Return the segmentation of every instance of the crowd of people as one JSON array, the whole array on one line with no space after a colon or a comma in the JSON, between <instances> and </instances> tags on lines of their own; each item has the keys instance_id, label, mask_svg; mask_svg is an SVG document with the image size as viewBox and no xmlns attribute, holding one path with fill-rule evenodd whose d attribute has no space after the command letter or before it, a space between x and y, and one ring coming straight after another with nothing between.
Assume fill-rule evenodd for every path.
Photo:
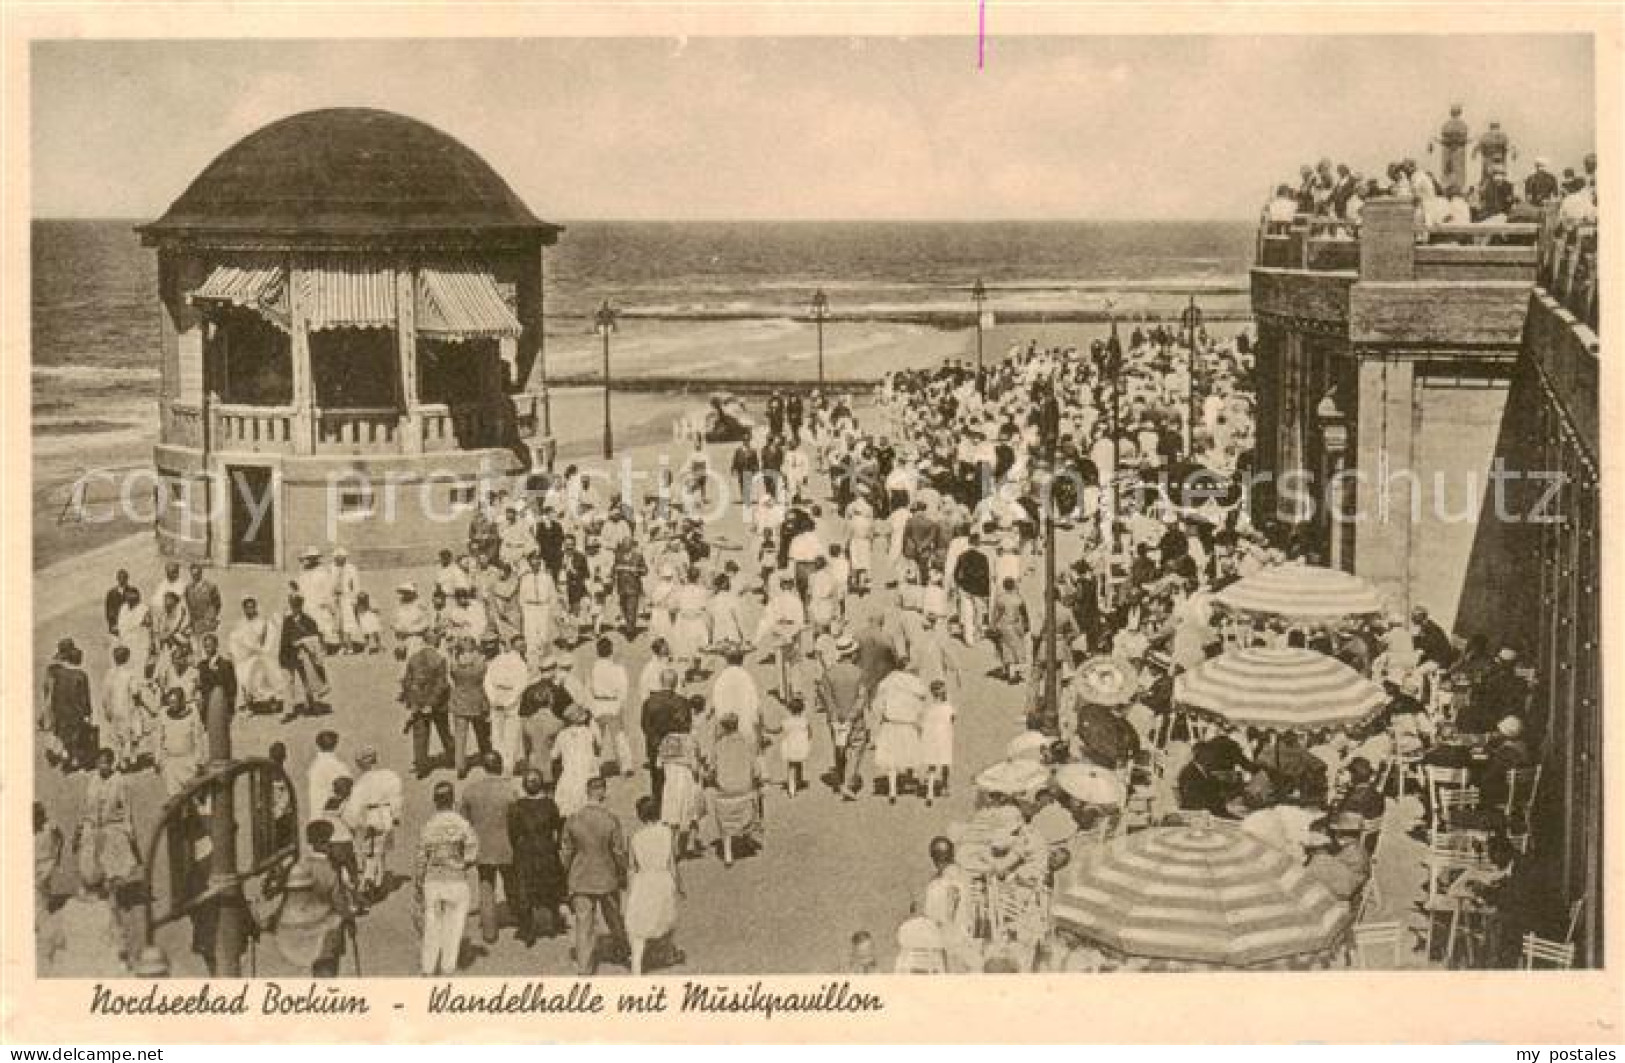
<instances>
[{"instance_id":1,"label":"crowd of people","mask_svg":"<svg viewBox=\"0 0 1625 1063\"><path fill-rule=\"evenodd\" d=\"M127 779L154 769L172 802L205 770L210 713L320 723L297 825L287 793L276 818L352 924L409 884L425 976L455 972L472 913L487 944L501 935L500 900L521 943L567 934L578 973L615 961L635 972L681 961L675 939L685 863L713 853L726 867L766 845L770 786L790 802L821 781L844 800L940 801L962 784L956 725L965 710L966 672L989 642L1010 703L1026 711L1004 762L971 766L978 810L930 844L933 874L898 937L899 957L941 956L943 969L1029 967L1054 955L1021 919L988 921L988 882L1040 895L1140 810L1145 824L1199 812L1304 848L1306 866L1355 904L1369 870L1366 822L1381 817L1396 742L1418 756L1458 757L1453 732L1492 734L1491 771L1530 759L1515 673L1473 641L1462 652L1422 613L1312 629L1221 615L1212 596L1230 582L1286 560L1320 560L1296 528L1257 521L1238 483L1250 466L1253 431L1249 344L1147 322L1083 349L1021 345L980 371L960 361L887 375L870 410L835 396L776 397L728 458L728 484L718 484L704 438L641 498L573 465L541 485L493 490L430 573L397 582L388 614L371 604L364 575L342 549L306 551L278 603L240 597L234 621L205 569L170 564L149 600L120 571L106 597L107 666L92 682L80 646L64 638L47 668L40 723L47 760L87 779L71 839L36 808L37 883L42 912L100 903L97 920L42 918L42 926L108 927L129 914L141 867ZM1233 644L1316 647L1388 685L1391 707L1352 734L1239 733L1188 718L1173 700L1174 678ZM396 668L403 748L352 747L344 731L376 706L331 705L334 676L349 657ZM1056 698L1049 697L1049 611L1030 595L1046 518L1057 523ZM433 810L405 861L394 855L408 787L394 761L426 787ZM108 943L97 937L53 946L61 971L94 967L72 957ZM635 793L635 823L624 823L606 804L616 787ZM873 934L854 938L854 970L872 961ZM336 969L340 933L317 966ZM730 512L727 522L700 517L714 502ZM128 933L113 948L131 960Z\"/></svg>"},{"instance_id":2,"label":"crowd of people","mask_svg":"<svg viewBox=\"0 0 1625 1063\"><path fill-rule=\"evenodd\" d=\"M1539 222L1549 204L1557 204L1561 220L1576 223L1597 221L1597 158L1588 152L1579 168L1567 167L1559 176L1545 157L1536 157L1520 188L1511 177L1510 164L1519 154L1497 121L1492 121L1476 141L1472 141L1458 104L1427 150L1438 151L1439 167L1420 167L1413 157L1388 163L1381 175L1368 174L1327 158L1300 167L1298 182L1278 184L1264 211L1269 225L1285 228L1301 217L1311 219L1311 228L1338 235L1358 226L1364 204L1377 197L1401 197L1415 199L1417 224L1423 228L1481 223ZM1480 170L1476 179L1469 174L1470 156L1479 160Z\"/></svg>"}]
</instances>

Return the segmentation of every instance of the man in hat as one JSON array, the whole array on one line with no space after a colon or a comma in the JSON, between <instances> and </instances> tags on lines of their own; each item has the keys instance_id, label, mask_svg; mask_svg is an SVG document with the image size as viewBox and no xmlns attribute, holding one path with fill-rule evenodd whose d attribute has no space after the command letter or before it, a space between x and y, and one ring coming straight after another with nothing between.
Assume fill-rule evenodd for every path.
<instances>
[{"instance_id":1,"label":"man in hat","mask_svg":"<svg viewBox=\"0 0 1625 1063\"><path fill-rule=\"evenodd\" d=\"M469 877L479 858L478 839L470 823L455 811L455 791L449 780L436 783L432 792L434 811L422 829L416 860L414 878L415 895L422 922L421 973L426 977L455 974L473 892Z\"/></svg>"},{"instance_id":2,"label":"man in hat","mask_svg":"<svg viewBox=\"0 0 1625 1063\"><path fill-rule=\"evenodd\" d=\"M493 749L501 755L505 764L516 768L522 755L522 741L518 711L521 698L530 681L530 671L524 637L516 634L505 647L498 644L488 663L484 679L485 693L490 706L491 741Z\"/></svg>"},{"instance_id":3,"label":"man in hat","mask_svg":"<svg viewBox=\"0 0 1625 1063\"><path fill-rule=\"evenodd\" d=\"M525 764L530 769L540 772L546 781L553 781L553 741L564 727L566 711L579 702L567 684L559 680L560 663L551 655L538 662L536 680L528 686L521 698L519 710Z\"/></svg>"},{"instance_id":4,"label":"man in hat","mask_svg":"<svg viewBox=\"0 0 1625 1063\"><path fill-rule=\"evenodd\" d=\"M399 699L410 714L405 728L411 733L414 774L420 779L427 777L433 767L428 748L431 728L438 733L440 744L440 760L453 758L454 744L448 717L450 689L447 661L431 640L421 634L408 634L402 647L405 663L400 683Z\"/></svg>"},{"instance_id":5,"label":"man in hat","mask_svg":"<svg viewBox=\"0 0 1625 1063\"><path fill-rule=\"evenodd\" d=\"M863 753L868 745L868 732L865 720L869 691L863 671L856 662L859 651L859 643L849 635L843 634L834 643L836 659L817 679L816 688L829 723L834 761L834 786L849 799L854 799L859 785L858 773Z\"/></svg>"},{"instance_id":6,"label":"man in hat","mask_svg":"<svg viewBox=\"0 0 1625 1063\"><path fill-rule=\"evenodd\" d=\"M505 763L500 753L490 750L482 759L482 773L470 781L463 791L459 812L474 830L478 846L479 913L482 939L488 945L496 941L498 934L497 887L500 880L505 895L511 894L512 884L509 874L513 857L508 827L509 817L518 793L513 781L504 774Z\"/></svg>"},{"instance_id":7,"label":"man in hat","mask_svg":"<svg viewBox=\"0 0 1625 1063\"><path fill-rule=\"evenodd\" d=\"M300 593L292 593L288 599L288 608L280 626L279 663L290 675L288 704L284 721L293 720L302 711L309 715L317 715L324 711L329 690L325 662L325 647L319 623L305 610L305 599ZM302 702L297 696L297 689L302 686L305 694Z\"/></svg>"},{"instance_id":8,"label":"man in hat","mask_svg":"<svg viewBox=\"0 0 1625 1063\"><path fill-rule=\"evenodd\" d=\"M560 855L566 870L567 886L575 929L573 955L579 976L590 977L596 970L597 923L600 912L611 933L613 953L618 957L628 954L629 943L622 915L621 892L627 882L628 852L626 836L620 820L605 807L606 787L604 777L595 775L586 781L586 804L566 821L561 838Z\"/></svg>"},{"instance_id":9,"label":"man in hat","mask_svg":"<svg viewBox=\"0 0 1625 1063\"><path fill-rule=\"evenodd\" d=\"M644 740L646 761L650 774L651 795L658 808L662 798L665 781L665 773L659 758L662 743L668 735L689 733L692 728L692 711L689 700L676 692L679 678L676 668L668 666L661 670L658 689L650 693L642 708L641 722Z\"/></svg>"},{"instance_id":10,"label":"man in hat","mask_svg":"<svg viewBox=\"0 0 1625 1063\"><path fill-rule=\"evenodd\" d=\"M401 777L395 771L378 765L377 752L372 746L365 746L356 752L355 764L359 775L353 786L350 802L355 817L354 839L359 868L359 892L364 904L380 900L388 883L386 858L393 844L394 834L399 825L404 802Z\"/></svg>"}]
</instances>

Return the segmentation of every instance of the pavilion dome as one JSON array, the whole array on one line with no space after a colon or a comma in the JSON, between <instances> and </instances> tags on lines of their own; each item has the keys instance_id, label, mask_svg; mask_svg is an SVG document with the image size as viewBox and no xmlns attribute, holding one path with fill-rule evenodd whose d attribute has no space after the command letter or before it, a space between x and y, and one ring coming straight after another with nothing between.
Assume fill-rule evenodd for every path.
<instances>
[{"instance_id":1,"label":"pavilion dome","mask_svg":"<svg viewBox=\"0 0 1625 1063\"><path fill-rule=\"evenodd\" d=\"M140 228L145 237L173 236L386 238L391 234L423 236L484 233L539 234L548 243L560 229L538 219L482 157L454 138L418 120L382 110L359 108L334 108L296 114L270 124L243 138L216 157L157 221Z\"/></svg>"}]
</instances>

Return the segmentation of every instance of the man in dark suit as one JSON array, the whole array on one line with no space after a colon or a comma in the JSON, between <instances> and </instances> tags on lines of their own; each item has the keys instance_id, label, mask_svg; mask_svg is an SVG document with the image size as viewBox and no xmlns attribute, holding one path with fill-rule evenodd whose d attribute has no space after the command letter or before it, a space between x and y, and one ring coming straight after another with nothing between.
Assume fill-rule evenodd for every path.
<instances>
[{"instance_id":1,"label":"man in dark suit","mask_svg":"<svg viewBox=\"0 0 1625 1063\"><path fill-rule=\"evenodd\" d=\"M1431 619L1426 608L1419 606L1411 611L1414 644L1423 663L1435 662L1441 670L1448 669L1455 659L1455 651L1449 637L1438 623Z\"/></svg>"},{"instance_id":2,"label":"man in dark suit","mask_svg":"<svg viewBox=\"0 0 1625 1063\"><path fill-rule=\"evenodd\" d=\"M449 682L446 660L431 642L414 635L407 640L405 665L402 677L399 698L410 714L407 727L412 739L414 773L419 779L426 778L433 768L428 749L431 726L438 734L441 748L440 758L450 758L454 747L447 714Z\"/></svg>"},{"instance_id":3,"label":"man in dark suit","mask_svg":"<svg viewBox=\"0 0 1625 1063\"><path fill-rule=\"evenodd\" d=\"M658 806L661 801L664 787L665 773L659 762L660 747L667 735L687 733L692 729L692 714L688 700L677 693L678 673L674 668L664 668L659 675L660 688L649 695L642 709L642 728L651 783L651 796Z\"/></svg>"},{"instance_id":4,"label":"man in dark suit","mask_svg":"<svg viewBox=\"0 0 1625 1063\"><path fill-rule=\"evenodd\" d=\"M234 710L237 703L238 685L233 662L219 653L218 638L214 633L201 636L202 655L197 664L197 686L200 703L207 709L212 694L218 690L228 713Z\"/></svg>"},{"instance_id":5,"label":"man in dark suit","mask_svg":"<svg viewBox=\"0 0 1625 1063\"><path fill-rule=\"evenodd\" d=\"M557 581L563 559L566 531L558 517L550 508L544 510L535 527L535 535L538 551L550 575Z\"/></svg>"},{"instance_id":6,"label":"man in dark suit","mask_svg":"<svg viewBox=\"0 0 1625 1063\"><path fill-rule=\"evenodd\" d=\"M479 914L482 939L487 944L493 944L498 938L497 881L502 880L504 894L511 895L513 884L509 873L513 858L508 826L509 814L517 796L512 779L503 774L504 765L500 754L490 750L483 758L483 772L464 789L459 812L473 829L478 843Z\"/></svg>"},{"instance_id":7,"label":"man in dark suit","mask_svg":"<svg viewBox=\"0 0 1625 1063\"><path fill-rule=\"evenodd\" d=\"M760 456L752 444L752 440L748 438L739 445L731 458L731 470L738 485L741 503L747 505L751 502L750 493L752 481L761 468Z\"/></svg>"},{"instance_id":8,"label":"man in dark suit","mask_svg":"<svg viewBox=\"0 0 1625 1063\"><path fill-rule=\"evenodd\" d=\"M605 807L606 784L601 775L587 781L585 806L566 821L561 839L561 858L566 870L567 886L575 929L574 956L579 976L590 977L595 971L597 937L596 924L600 911L611 933L615 956L625 956L630 950L621 908L621 891L627 880L628 852L627 841L621 821Z\"/></svg>"}]
</instances>

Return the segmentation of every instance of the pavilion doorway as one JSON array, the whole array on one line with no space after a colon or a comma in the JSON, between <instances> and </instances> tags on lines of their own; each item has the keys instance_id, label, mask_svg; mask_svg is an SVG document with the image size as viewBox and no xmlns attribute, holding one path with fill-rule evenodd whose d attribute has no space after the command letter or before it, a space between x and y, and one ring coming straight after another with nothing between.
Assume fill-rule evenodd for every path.
<instances>
[{"instance_id":1,"label":"pavilion doorway","mask_svg":"<svg viewBox=\"0 0 1625 1063\"><path fill-rule=\"evenodd\" d=\"M229 557L232 564L276 565L277 561L276 529L278 518L271 467L233 465L226 468L230 499Z\"/></svg>"}]
</instances>

